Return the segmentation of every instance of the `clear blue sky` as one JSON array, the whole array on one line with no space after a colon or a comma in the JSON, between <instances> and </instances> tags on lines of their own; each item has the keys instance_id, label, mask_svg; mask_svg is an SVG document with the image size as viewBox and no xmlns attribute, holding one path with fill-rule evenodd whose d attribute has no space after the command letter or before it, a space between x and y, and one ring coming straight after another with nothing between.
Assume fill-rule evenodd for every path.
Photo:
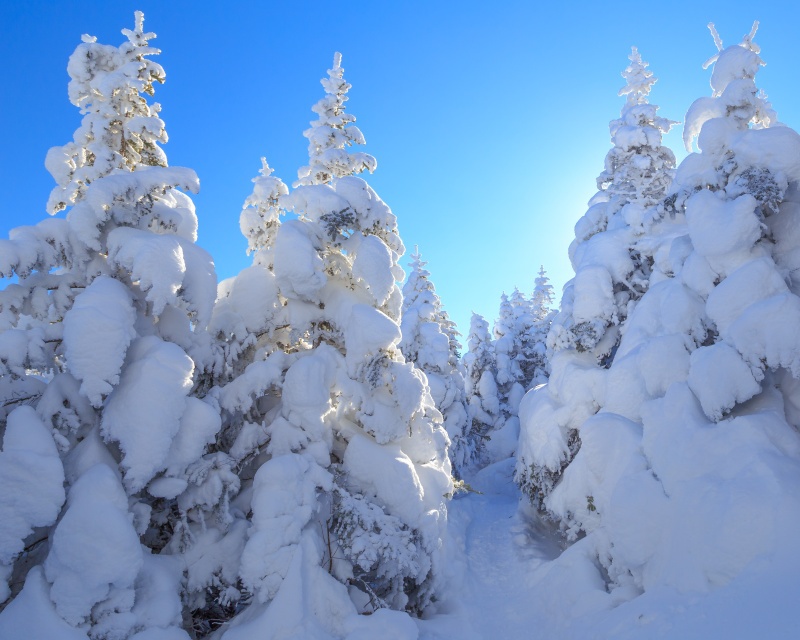
<instances>
[{"instance_id":1,"label":"clear blue sky","mask_svg":"<svg viewBox=\"0 0 800 640\"><path fill-rule=\"evenodd\" d=\"M544 264L558 290L573 275L566 254L576 220L584 213L609 146L608 121L618 116L623 100L617 96L631 45L637 45L659 80L650 96L665 117L680 121L693 99L710 94L709 75L700 65L716 51L705 25L713 19L726 45L738 43L755 18L762 22L756 41L768 65L757 77L784 123L800 129L800 64L795 43L800 12L793 3L695 2L615 2L600 9L602 3L476 2L241 2L119 1L3 2L0 11L3 28L4 91L0 102L5 149L0 158L3 192L0 238L12 227L40 221L53 181L42 165L48 148L68 142L81 119L77 109L68 103L66 62L84 32L97 36L100 42L118 45L123 27L133 28L133 10L144 10L146 29L156 32L168 81L156 93L171 141L165 147L170 164L192 167L201 178L202 191L195 199L200 220L200 243L214 255L220 278L230 277L249 264L237 219L262 154L288 184L308 158L303 131L314 116L309 107L323 95L319 83L337 50L342 52L346 77L352 85L348 110L355 115L379 167L368 181L395 212L408 253L418 244L446 308L465 334L472 309L494 321L501 293L517 286L529 293L539 264ZM679 157L683 156L679 126L666 139Z\"/></svg>"}]
</instances>

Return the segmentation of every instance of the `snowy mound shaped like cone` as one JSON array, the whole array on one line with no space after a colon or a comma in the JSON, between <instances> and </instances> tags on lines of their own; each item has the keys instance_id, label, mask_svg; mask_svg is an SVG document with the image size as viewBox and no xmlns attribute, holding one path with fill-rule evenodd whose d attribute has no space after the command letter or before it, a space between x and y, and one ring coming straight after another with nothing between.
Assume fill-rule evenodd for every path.
<instances>
[{"instance_id":1,"label":"snowy mound shaped like cone","mask_svg":"<svg viewBox=\"0 0 800 640\"><path fill-rule=\"evenodd\" d=\"M550 368L549 385L539 393L534 403L530 397L520 406L521 436L518 452L517 481L538 507L549 493L580 446L579 426L602 405L607 371L616 354L625 322L651 284L653 263L661 258L659 235L652 233L652 226L663 217L662 201L672 180L675 159L671 151L660 144L662 137L674 123L657 115L657 107L648 102L649 91L656 80L634 47L629 58L631 63L622 74L627 83L618 93L627 96L620 118L609 123L613 146L606 156L604 170L596 181L600 190L590 201L588 210L575 226L575 239L568 250L576 276L565 285L560 311L553 318L547 340Z\"/></svg>"},{"instance_id":2,"label":"snowy mound shaped like cone","mask_svg":"<svg viewBox=\"0 0 800 640\"><path fill-rule=\"evenodd\" d=\"M347 85L338 53L328 79L323 81L327 96L314 109L322 117L308 133L311 168L301 169L296 187L291 193L264 168L242 217L242 231L255 241L255 264L222 285L210 329L225 340L225 371L212 391L224 415L218 448L240 480L217 523L188 524L195 543L189 553L206 566L189 583L207 615L233 619L219 634L227 640L261 637L336 637L373 631L395 614L385 608L420 614L431 610L441 584L441 549L446 523L446 496L452 492L446 433L423 372L404 360L399 348L402 295L397 283L404 276L398 261L404 250L394 214L364 180L351 174L375 167L370 155L346 153L343 146L364 140L341 110ZM279 209L297 216L280 222ZM211 568L237 566L234 574ZM226 594L221 608L216 593Z\"/></svg>"},{"instance_id":3,"label":"snowy mound shaped like cone","mask_svg":"<svg viewBox=\"0 0 800 640\"><path fill-rule=\"evenodd\" d=\"M555 364L549 390L528 395L522 405L524 429L518 474L524 478L529 464L559 471L548 490L539 492L541 506L575 544L539 574L543 594L558 571L585 576L571 586L576 608L592 598L592 612L610 608L642 594L699 594L727 586L749 604L763 598L756 585L782 580L784 568L800 561L793 533L800 524L800 436L800 296L797 257L800 253L800 135L786 127L766 126L764 101L752 79L761 64L752 30L740 45L720 49L712 76L713 97L701 100L708 117L699 128L699 151L683 160L667 199L672 215L652 225L650 244L658 247L648 288L631 313L610 367L598 376L587 359ZM579 447L571 458L564 455L566 433L574 433ZM582 377L593 399L582 403L575 384ZM616 619L634 615L635 605L621 607ZM686 127L698 126L690 116Z\"/></svg>"},{"instance_id":4,"label":"snowy mound shaped like cone","mask_svg":"<svg viewBox=\"0 0 800 640\"><path fill-rule=\"evenodd\" d=\"M0 274L18 279L0 292L0 423L6 423L0 473L10 488L34 471L38 476L24 491L32 493L26 504L5 501L1 569L12 589L0 591L13 599L0 614L0 637L125 638L154 629L176 639L189 637L180 629L182 564L167 547L173 535L179 540L184 523L208 517L207 500L198 499L197 493L212 493L201 470L208 462L204 454L221 426L218 412L204 400L204 388L220 357L205 330L214 304L216 277L211 257L196 245L197 219L192 201L183 191L197 191L199 181L192 170L169 167L159 144L168 140L157 104L146 101L164 77L163 69L149 58L160 52L149 44L155 35L144 31L142 12L135 12L135 28L122 30L127 40L118 47L101 44L87 35L69 60L69 98L84 114L72 143L49 150L46 164L57 183L47 207L51 215L68 207L67 216L12 230L9 240L0 240ZM19 544L35 526L40 536L19 556ZM21 420L29 432L19 437ZM64 506L64 480L69 498Z\"/></svg>"}]
</instances>

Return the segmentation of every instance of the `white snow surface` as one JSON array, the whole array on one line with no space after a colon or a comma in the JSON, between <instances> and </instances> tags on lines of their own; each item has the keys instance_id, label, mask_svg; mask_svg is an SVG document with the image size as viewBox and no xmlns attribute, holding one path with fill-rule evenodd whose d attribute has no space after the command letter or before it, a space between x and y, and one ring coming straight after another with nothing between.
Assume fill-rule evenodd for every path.
<instances>
[{"instance_id":1,"label":"white snow surface","mask_svg":"<svg viewBox=\"0 0 800 640\"><path fill-rule=\"evenodd\" d=\"M314 302L319 300L319 292L328 280L323 270L323 263L316 250L312 240L308 235L306 226L299 221L290 220L281 225L276 239L275 260L275 275L280 289L286 296L295 295L303 300Z\"/></svg>"},{"instance_id":2,"label":"white snow surface","mask_svg":"<svg viewBox=\"0 0 800 640\"><path fill-rule=\"evenodd\" d=\"M469 481L483 495L471 493L457 497L449 507L450 586L439 614L429 619L416 621L419 640L483 640L487 638L555 638L566 640L608 639L703 640L710 638L766 638L788 640L800 633L792 602L800 592L794 573L798 556L788 548L748 567L722 589L692 588L685 585L660 587L641 594L636 587L609 589L606 580L597 568L595 533L565 549L564 540L552 524L541 520L520 503L520 496L512 480L513 462L506 460L484 469ZM630 483L625 490L632 496L637 495L642 510L637 521L651 536L659 537L661 525L669 526L670 517L656 517L665 497L658 499L643 475L640 483ZM716 524L722 547L713 554L718 563L729 556L731 538L753 536L751 514L741 514L748 524L731 531L732 522ZM675 569L676 575L700 557L688 546L674 546L667 565L684 558ZM714 514L708 514L702 526L713 522ZM623 424L619 444L625 441ZM797 510L789 519L796 521Z\"/></svg>"},{"instance_id":3,"label":"white snow surface","mask_svg":"<svg viewBox=\"0 0 800 640\"><path fill-rule=\"evenodd\" d=\"M125 472L125 484L135 491L143 487L158 473L174 462L169 459L173 441L181 429L181 420L186 410L186 397L192 386L193 363L180 347L152 335L138 340L129 349L128 362L118 385L109 398L102 419L102 432L105 438L119 443L124 455L121 465ZM208 416L207 412L202 415L206 422L200 426L201 440L213 431L213 424L219 425L219 416Z\"/></svg>"},{"instance_id":4,"label":"white snow surface","mask_svg":"<svg viewBox=\"0 0 800 640\"><path fill-rule=\"evenodd\" d=\"M93 406L98 407L119 381L119 377L128 347L136 335L134 327L136 315L129 292L123 284L107 276L99 276L75 300L74 305L64 317L64 348L69 370L81 383L81 392L88 397Z\"/></svg>"},{"instance_id":5,"label":"white snow surface","mask_svg":"<svg viewBox=\"0 0 800 640\"><path fill-rule=\"evenodd\" d=\"M27 406L21 406L11 412L8 418L0 454L0 484L3 488L0 499L0 599L4 600L10 595L6 581L13 561L24 550L26 538L37 528L54 524L65 499L64 484L64 470L53 437L34 410Z\"/></svg>"},{"instance_id":6,"label":"white snow surface","mask_svg":"<svg viewBox=\"0 0 800 640\"><path fill-rule=\"evenodd\" d=\"M53 536L52 548L44 565L46 579L52 584L50 596L59 614L68 622L77 626L87 619L95 606L113 595L112 591L130 593L127 609L133 604L133 586L143 562L142 550L128 514L128 500L118 478L110 468L99 463L83 474L70 491L67 509Z\"/></svg>"}]
</instances>

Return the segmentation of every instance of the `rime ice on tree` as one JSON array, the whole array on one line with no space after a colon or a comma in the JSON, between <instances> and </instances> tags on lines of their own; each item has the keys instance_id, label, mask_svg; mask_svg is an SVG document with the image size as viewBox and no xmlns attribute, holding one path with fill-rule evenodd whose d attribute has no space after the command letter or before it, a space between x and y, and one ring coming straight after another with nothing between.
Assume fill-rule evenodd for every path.
<instances>
[{"instance_id":1,"label":"rime ice on tree","mask_svg":"<svg viewBox=\"0 0 800 640\"><path fill-rule=\"evenodd\" d=\"M546 338L551 322L552 290L542 266L533 297L529 300L517 287L510 297L502 293L499 314L494 326L494 339L491 344L494 357L491 374L496 384L496 393L499 404L499 414L488 431L481 427L484 455L482 460L484 464L500 461L513 455L519 435L519 423L518 414L520 403L526 391L547 381L549 367L547 359ZM482 359L470 356L471 366ZM478 373L473 370L471 377L476 378Z\"/></svg>"},{"instance_id":2,"label":"rime ice on tree","mask_svg":"<svg viewBox=\"0 0 800 640\"><path fill-rule=\"evenodd\" d=\"M87 186L97 179L122 169L133 171L142 167L167 165L166 157L158 144L168 141L164 123L158 116L161 106L157 103L149 104L143 94L154 95L154 83L163 83L165 79L163 67L148 58L161 52L149 44L156 34L143 31L143 13L137 11L135 29L121 31L129 39L119 47L98 44L95 37L86 36L71 57L67 69L70 74L69 99L84 115L81 127L76 131L73 143L50 149L45 164L58 183L48 202L48 211L54 213L76 203L85 195Z\"/></svg>"},{"instance_id":3,"label":"rime ice on tree","mask_svg":"<svg viewBox=\"0 0 800 640\"><path fill-rule=\"evenodd\" d=\"M704 124L711 119L725 118L729 125L741 130L751 128L766 128L777 123L777 115L767 100L766 95L755 87L754 78L760 67L766 65L759 56L760 48L753 41L759 22L755 21L751 30L743 39L740 44L725 48L712 22L708 24L718 51L703 66L704 70L713 64L711 80L712 96L696 100L687 111L683 137L687 151L691 152L693 140L698 137Z\"/></svg>"},{"instance_id":4,"label":"rime ice on tree","mask_svg":"<svg viewBox=\"0 0 800 640\"><path fill-rule=\"evenodd\" d=\"M550 365L546 345L547 337L554 317L556 313L553 308L554 298L553 288L543 266L542 265L534 282L535 286L529 305L533 324L529 331L527 344L524 350L526 360L524 369L526 373L527 387L529 389L539 384L545 383L549 377Z\"/></svg>"},{"instance_id":5,"label":"rime ice on tree","mask_svg":"<svg viewBox=\"0 0 800 640\"><path fill-rule=\"evenodd\" d=\"M647 211L663 199L672 180L675 158L670 150L661 145L662 136L675 123L657 115L658 106L648 104L647 97L656 80L634 46L630 57L631 63L622 74L628 83L619 92L627 97L620 118L609 123L613 146L606 156L604 170L596 180L600 191L591 199L589 209L575 226L575 238L569 251L576 277L568 284L570 304L555 321L551 344L552 349L575 348L583 352L600 347L599 356L607 353L619 338L614 328L624 321L632 305L647 288L649 267L636 244L653 215ZM611 335L603 338L610 329Z\"/></svg>"},{"instance_id":6,"label":"rime ice on tree","mask_svg":"<svg viewBox=\"0 0 800 640\"><path fill-rule=\"evenodd\" d=\"M598 178L598 188L605 191L609 196L617 196L621 201L636 204L646 208L658 203L663 197L671 182L675 159L671 151L661 145L661 138L676 123L657 115L658 106L649 104L648 97L656 78L647 68L648 63L643 62L637 48L633 47L630 57L631 63L622 74L628 83L618 93L627 97L625 106L622 110L621 118L610 123L610 131L614 147L606 156L605 169ZM634 212L629 211L623 216L630 220L634 219Z\"/></svg>"},{"instance_id":7,"label":"rime ice on tree","mask_svg":"<svg viewBox=\"0 0 800 640\"><path fill-rule=\"evenodd\" d=\"M392 212L364 180L351 174L376 166L370 155L348 152L344 147L364 139L342 110L347 85L338 54L324 84L327 96L313 108L321 117L308 132L310 166L300 170L296 188L286 196L277 182L269 187L279 207L298 215L278 225L273 214L262 216L270 234L251 267L223 285L211 329L229 342L229 380L213 392L224 414L223 445L241 470L242 492L231 503L230 516L247 531L238 576L245 593L253 598L259 629L290 628L303 635L366 624L356 613L391 608L420 613L430 608L440 581L440 547L446 519L445 497L452 489L442 418L426 388L424 374L403 359L399 348L401 303L399 258L404 250ZM330 604L323 610L296 598L298 591ZM253 296L269 305L266 321L254 312ZM249 213L247 226L259 238L264 227ZM235 624L224 637L237 637Z\"/></svg>"},{"instance_id":8,"label":"rime ice on tree","mask_svg":"<svg viewBox=\"0 0 800 640\"><path fill-rule=\"evenodd\" d=\"M444 426L451 440L450 456L456 475L466 462L466 455L464 438L467 421L464 374L458 353L457 330L444 309L427 270L417 247L412 255L411 271L403 288L403 301L400 349L407 361L412 362L426 374L433 399L444 418Z\"/></svg>"},{"instance_id":9,"label":"rime ice on tree","mask_svg":"<svg viewBox=\"0 0 800 640\"><path fill-rule=\"evenodd\" d=\"M575 226L575 238L568 251L576 275L565 287L560 310L553 319L547 339L552 375L548 387L539 392L537 401L530 395L519 409L522 426L517 472L518 480L538 506L555 485L563 469L580 447L579 427L601 404L605 371L613 361L628 317L650 284L652 266L657 247L645 234L663 216L661 203L672 180L675 159L671 151L661 145L662 136L674 123L656 115L658 107L648 103L649 92L656 80L634 47L629 58L631 63L622 74L627 83L618 93L627 97L620 118L609 123L613 146L606 156L604 170L596 180L600 191L591 199L588 210ZM529 450L526 442L548 442L537 452Z\"/></svg>"},{"instance_id":10,"label":"rime ice on tree","mask_svg":"<svg viewBox=\"0 0 800 640\"><path fill-rule=\"evenodd\" d=\"M549 391L530 394L523 403L523 433L518 477L528 480L540 505L572 540L568 570L591 571L600 588L590 593L615 604L652 590L703 594L757 572L766 582L798 562L794 533L800 525L800 501L796 491L800 470L797 430L800 426L800 305L798 273L800 206L800 135L786 126L770 126L777 121L753 79L762 63L753 39L756 25L740 44L725 48L712 27L717 48L711 80L713 96L693 102L686 119L687 141L697 137L699 150L682 161L659 215L639 241L650 248L653 262L650 284L631 313L609 369L601 370L583 353L568 360L556 354ZM579 450L570 450L566 435L574 433ZM552 570L567 568L559 558Z\"/></svg>"},{"instance_id":11,"label":"rime ice on tree","mask_svg":"<svg viewBox=\"0 0 800 640\"><path fill-rule=\"evenodd\" d=\"M278 178L273 176L273 170L267 163L266 158L261 157L262 167L257 177L253 178L254 188L252 194L246 199L240 217L240 229L248 240L248 253L257 252L266 254L273 247L279 221L280 212L279 201L280 197L289 193L286 185ZM265 266L271 266L270 257L258 255L257 262L266 262Z\"/></svg>"},{"instance_id":12,"label":"rime ice on tree","mask_svg":"<svg viewBox=\"0 0 800 640\"><path fill-rule=\"evenodd\" d=\"M502 424L501 408L496 378L497 370L497 359L487 320L478 314L472 313L466 352L464 356L464 363L466 370L466 389L468 406L469 424L466 437L466 463L476 462L480 459L485 449L487 438L492 430Z\"/></svg>"},{"instance_id":13,"label":"rime ice on tree","mask_svg":"<svg viewBox=\"0 0 800 640\"><path fill-rule=\"evenodd\" d=\"M0 241L0 274L19 278L0 292L0 378L4 411L10 408L3 453L5 473L17 474L12 463L21 445L32 447L36 468L50 467L37 481L39 506L24 517L30 526L51 527L60 505L50 485L66 478L68 499L57 525L46 530L46 544L38 544L17 567L22 573L34 564L19 599L50 603L67 624L92 638L124 637L153 626L173 630L181 638L180 562L159 554L176 523L170 519L179 511L184 518L202 517L196 504L184 497L204 483L194 472L221 423L215 410L202 399L202 377L215 366L215 355L205 330L213 306L216 277L210 255L195 245L197 221L192 200L180 190L196 191L199 183L193 170L169 167L160 146L167 138L157 104L149 104L142 93L153 94L153 84L164 80L163 68L149 59L159 51L148 44L154 35L143 30L143 15L137 11L135 29L122 31L127 40L119 47L100 44L86 35L69 60L69 98L84 116L72 143L51 149L45 163L57 182L47 207L52 214L69 206L68 216L13 230L9 240ZM11 604L0 618L0 625L21 623L3 616L22 610ZM22 420L31 434L20 442L14 433ZM2 556L2 562L13 562L13 542ZM154 604L153 584L160 584L159 605Z\"/></svg>"},{"instance_id":14,"label":"rime ice on tree","mask_svg":"<svg viewBox=\"0 0 800 640\"><path fill-rule=\"evenodd\" d=\"M311 108L319 117L303 135L309 140L309 165L300 169L295 186L329 183L332 179L365 171L373 172L377 164L374 157L363 152L350 152L346 149L354 144L360 145L365 143L363 133L353 124L355 116L345 113L345 102L351 85L345 81L341 64L341 54L336 53L333 66L328 72L328 77L320 81L327 95Z\"/></svg>"}]
</instances>

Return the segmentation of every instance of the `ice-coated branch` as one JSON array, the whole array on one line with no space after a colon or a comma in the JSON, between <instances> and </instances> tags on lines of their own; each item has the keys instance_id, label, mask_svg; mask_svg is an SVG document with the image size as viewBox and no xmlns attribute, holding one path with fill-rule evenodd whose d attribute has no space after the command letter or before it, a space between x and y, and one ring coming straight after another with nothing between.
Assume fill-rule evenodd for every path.
<instances>
[{"instance_id":1,"label":"ice-coated branch","mask_svg":"<svg viewBox=\"0 0 800 640\"><path fill-rule=\"evenodd\" d=\"M144 17L144 12L136 10L135 13L135 26L134 30L126 29L122 29L121 33L127 37L130 42L138 46L147 46L148 41L155 38L157 34L150 32L146 33L143 29Z\"/></svg>"},{"instance_id":2,"label":"ice-coated branch","mask_svg":"<svg viewBox=\"0 0 800 640\"><path fill-rule=\"evenodd\" d=\"M716 47L718 51L722 51L723 47L723 42L717 31L714 22L709 22L707 26L710 31Z\"/></svg>"},{"instance_id":3,"label":"ice-coated branch","mask_svg":"<svg viewBox=\"0 0 800 640\"><path fill-rule=\"evenodd\" d=\"M720 53L723 49L723 43L721 38L719 35L713 22L709 22L707 26L711 34L718 52L711 57L703 63L702 67L704 70L716 62L718 58Z\"/></svg>"},{"instance_id":4,"label":"ice-coated branch","mask_svg":"<svg viewBox=\"0 0 800 640\"><path fill-rule=\"evenodd\" d=\"M755 36L759 26L759 21L755 20L753 24L749 33L744 37L740 46L742 46L752 51L757 54L760 53L760 47L754 43L752 41Z\"/></svg>"}]
</instances>

